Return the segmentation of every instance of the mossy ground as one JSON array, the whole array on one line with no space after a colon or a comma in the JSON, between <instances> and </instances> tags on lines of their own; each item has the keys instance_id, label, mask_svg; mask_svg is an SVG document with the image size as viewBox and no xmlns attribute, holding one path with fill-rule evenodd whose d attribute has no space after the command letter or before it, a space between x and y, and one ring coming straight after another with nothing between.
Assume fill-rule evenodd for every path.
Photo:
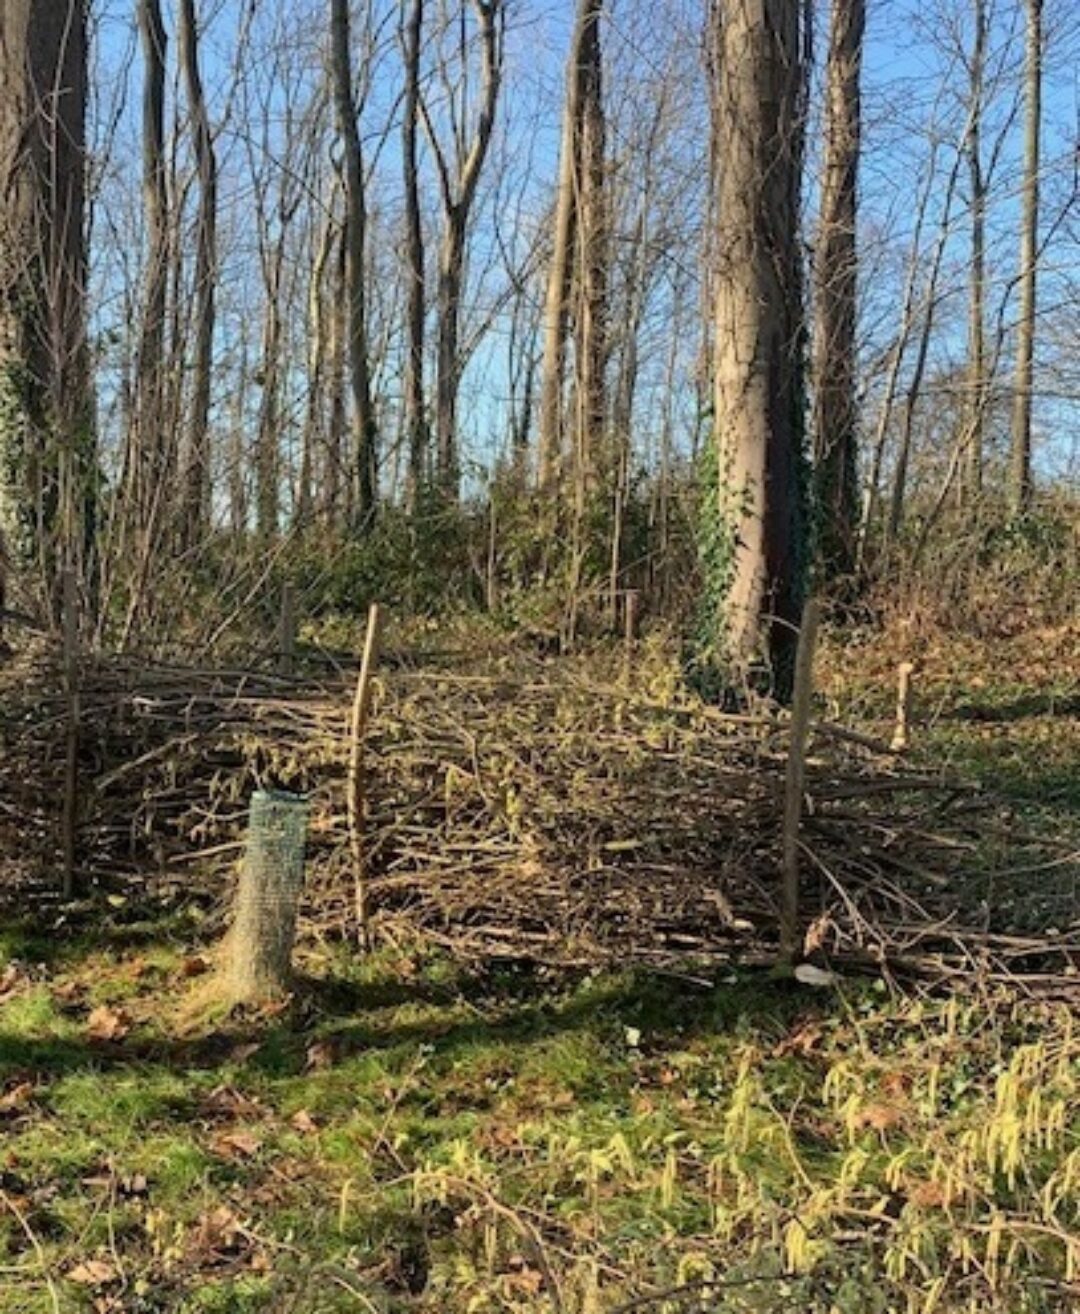
<instances>
[{"instance_id":1,"label":"mossy ground","mask_svg":"<svg viewBox=\"0 0 1080 1314\"><path fill-rule=\"evenodd\" d=\"M1080 1307L1080 1038L1071 1005L972 990L903 997L868 979L820 994L752 972L699 981L627 972L575 975L522 967L469 968L429 952L387 948L366 959L340 945L305 943L300 960L308 983L291 1012L185 1023L184 999L198 988L208 933L196 909L181 902L167 914L105 898L76 926L27 921L0 934L0 1312L92 1311L250 1311L607 1311L670 1287L685 1290L647 1308L672 1311L1065 1311ZM917 753L981 776L1000 793L1010 822L1075 835L1080 807L1075 675L1020 668L960 672L955 654L921 676ZM831 658L822 693L867 725L889 717L893 653L881 653L879 670ZM1035 895L1067 917L1068 867L1046 872Z\"/></svg>"}]
</instances>

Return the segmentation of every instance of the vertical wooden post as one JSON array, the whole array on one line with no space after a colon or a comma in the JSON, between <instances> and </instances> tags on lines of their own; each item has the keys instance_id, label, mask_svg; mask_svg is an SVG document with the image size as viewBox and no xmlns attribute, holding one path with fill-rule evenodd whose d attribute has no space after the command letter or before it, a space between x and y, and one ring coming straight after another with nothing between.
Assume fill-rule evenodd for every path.
<instances>
[{"instance_id":1,"label":"vertical wooden post","mask_svg":"<svg viewBox=\"0 0 1080 1314\"><path fill-rule=\"evenodd\" d=\"M628 684L632 675L633 661L637 631L639 596L638 590L629 590L625 593L624 606L624 678Z\"/></svg>"},{"instance_id":2,"label":"vertical wooden post","mask_svg":"<svg viewBox=\"0 0 1080 1314\"><path fill-rule=\"evenodd\" d=\"M821 606L813 597L806 603L800 628L796 658L790 737L785 783L782 846L782 877L780 931L780 963L784 966L792 965L798 951L800 912L800 891L798 846L804 787L806 750L808 737L813 683L813 659Z\"/></svg>"},{"instance_id":3,"label":"vertical wooden post","mask_svg":"<svg viewBox=\"0 0 1080 1314\"><path fill-rule=\"evenodd\" d=\"M351 852L353 861L355 885L355 912L359 937L364 947L368 946L368 920L366 874L364 867L363 826L365 803L363 771L363 743L370 709L372 672L378 660L382 621L379 603L372 603L369 610L363 653L352 709L349 765L347 781L347 805Z\"/></svg>"},{"instance_id":4,"label":"vertical wooden post","mask_svg":"<svg viewBox=\"0 0 1080 1314\"><path fill-rule=\"evenodd\" d=\"M890 746L893 751L902 752L909 747L909 731L912 696L912 676L914 672L914 663L904 662L898 666L897 674L898 678L895 727Z\"/></svg>"},{"instance_id":5,"label":"vertical wooden post","mask_svg":"<svg viewBox=\"0 0 1080 1314\"><path fill-rule=\"evenodd\" d=\"M297 624L295 588L291 581L285 581L282 586L280 604L279 637L279 668L282 674L292 675L295 668L295 660Z\"/></svg>"},{"instance_id":6,"label":"vertical wooden post","mask_svg":"<svg viewBox=\"0 0 1080 1314\"><path fill-rule=\"evenodd\" d=\"M62 894L65 899L71 899L75 892L75 860L78 800L78 751L80 704L78 669L78 632L79 624L77 583L74 570L67 568L62 575L62 637L63 675L66 705L65 763L63 787L61 832L62 838Z\"/></svg>"}]
</instances>

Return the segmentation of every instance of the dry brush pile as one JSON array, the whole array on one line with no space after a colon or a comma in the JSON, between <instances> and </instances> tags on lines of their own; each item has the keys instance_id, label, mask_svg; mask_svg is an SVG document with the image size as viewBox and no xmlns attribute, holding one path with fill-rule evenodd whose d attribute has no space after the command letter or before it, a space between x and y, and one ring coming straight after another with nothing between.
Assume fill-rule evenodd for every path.
<instances>
[{"instance_id":1,"label":"dry brush pile","mask_svg":"<svg viewBox=\"0 0 1080 1314\"><path fill-rule=\"evenodd\" d=\"M727 715L681 690L667 672L643 672L630 682L585 659L553 662L504 655L444 668L396 662L384 669L365 746L363 849L376 937L399 938L418 934L469 955L519 956L578 965L630 960L688 971L692 962L767 962L775 952L787 725L782 714ZM82 880L123 877L224 893L240 852L250 790L258 784L298 789L311 797L307 925L322 934L352 931L355 872L350 848L346 796L352 674L343 670L300 677L109 659L85 661L80 676L78 859ZM996 802L962 779L902 761L865 734L818 722L811 739L801 851L808 947L835 961L923 973L975 972L1057 989L1068 987L1080 956L1080 930L1049 935L1016 919L1016 899L1038 876L1071 860L1065 840L1017 831ZM54 875L67 709L57 663L44 648L9 681L2 721L3 845L27 868Z\"/></svg>"}]
</instances>

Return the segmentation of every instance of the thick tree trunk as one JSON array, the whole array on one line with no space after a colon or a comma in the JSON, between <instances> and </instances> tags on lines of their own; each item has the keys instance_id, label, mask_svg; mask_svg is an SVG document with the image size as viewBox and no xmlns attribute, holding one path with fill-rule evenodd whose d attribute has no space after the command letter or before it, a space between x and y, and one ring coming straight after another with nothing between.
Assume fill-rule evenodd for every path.
<instances>
[{"instance_id":1,"label":"thick tree trunk","mask_svg":"<svg viewBox=\"0 0 1080 1314\"><path fill-rule=\"evenodd\" d=\"M1031 453L1031 424L1036 301L1037 236L1038 228L1042 70L1042 0L1027 0L1027 26L1025 68L1025 150L1020 252L1020 309L1018 322L1008 490L1010 507L1014 514L1022 513L1030 503L1032 488Z\"/></svg>"},{"instance_id":2,"label":"thick tree trunk","mask_svg":"<svg viewBox=\"0 0 1080 1314\"><path fill-rule=\"evenodd\" d=\"M93 510L94 450L85 325L86 269L85 217L86 16L83 0L56 0L48 5L29 0L5 0L0 7L0 409L0 558L23 575L34 562L42 569L41 584L55 602L57 570L66 566L89 570L85 554Z\"/></svg>"},{"instance_id":3,"label":"thick tree trunk","mask_svg":"<svg viewBox=\"0 0 1080 1314\"><path fill-rule=\"evenodd\" d=\"M824 160L821 188L821 207L815 263L815 312L813 358L814 394L814 445L823 571L828 579L848 579L854 571L858 528L856 359L857 252L856 247L857 184L861 128L860 81L866 0L833 0L826 84Z\"/></svg>"},{"instance_id":4,"label":"thick tree trunk","mask_svg":"<svg viewBox=\"0 0 1080 1314\"><path fill-rule=\"evenodd\" d=\"M733 529L730 585L726 598L726 649L737 666L746 666L760 649L767 649L777 694L789 697L806 567L800 472L804 419L801 274L798 239L802 132L802 77L799 0L717 0L714 10L718 61L712 111L718 168L715 375L715 426L720 458L722 513Z\"/></svg>"},{"instance_id":5,"label":"thick tree trunk","mask_svg":"<svg viewBox=\"0 0 1080 1314\"><path fill-rule=\"evenodd\" d=\"M211 506L211 456L209 442L209 421L215 321L217 194L217 163L199 65L198 38L194 0L179 0L178 49L185 80L200 189L196 236L195 301L196 335L191 409L184 463L184 537L189 546L198 542L208 529Z\"/></svg>"},{"instance_id":6,"label":"thick tree trunk","mask_svg":"<svg viewBox=\"0 0 1080 1314\"><path fill-rule=\"evenodd\" d=\"M375 513L377 496L377 429L371 387L366 294L366 255L367 217L362 154L350 62L350 30L348 0L330 0L331 30L331 59L338 132L343 143L346 210L345 229L349 376L353 406L354 451L352 455L355 496L353 503L354 528L367 529Z\"/></svg>"}]
</instances>

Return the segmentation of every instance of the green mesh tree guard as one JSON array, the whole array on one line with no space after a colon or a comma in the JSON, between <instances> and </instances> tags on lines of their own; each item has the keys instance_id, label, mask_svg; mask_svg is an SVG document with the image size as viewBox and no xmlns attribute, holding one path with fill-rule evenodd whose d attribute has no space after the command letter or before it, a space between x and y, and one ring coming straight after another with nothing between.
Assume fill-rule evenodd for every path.
<instances>
[{"instance_id":1,"label":"green mesh tree guard","mask_svg":"<svg viewBox=\"0 0 1080 1314\"><path fill-rule=\"evenodd\" d=\"M305 797L284 791L258 790L251 798L246 850L238 886L235 914L224 967L231 995L238 1000L254 1001L286 993L290 988L292 952L302 885L308 809Z\"/></svg>"}]
</instances>

